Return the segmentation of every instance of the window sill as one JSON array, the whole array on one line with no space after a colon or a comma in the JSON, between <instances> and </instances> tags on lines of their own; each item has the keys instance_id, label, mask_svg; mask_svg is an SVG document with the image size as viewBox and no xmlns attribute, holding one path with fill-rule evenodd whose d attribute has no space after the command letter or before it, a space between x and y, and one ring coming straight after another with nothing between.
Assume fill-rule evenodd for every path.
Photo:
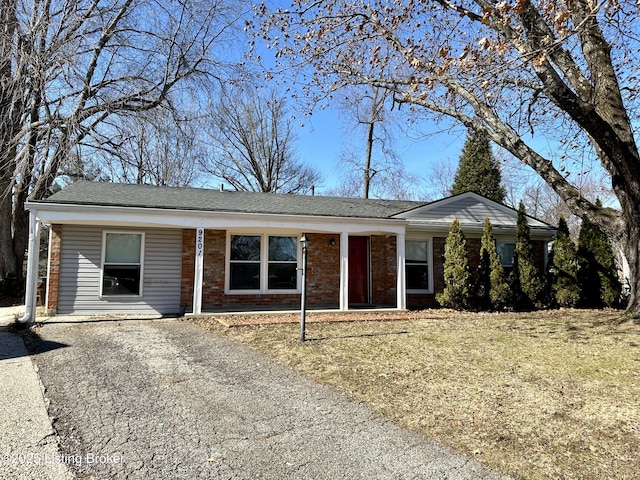
<instances>
[{"instance_id":1,"label":"window sill","mask_svg":"<svg viewBox=\"0 0 640 480\"><path fill-rule=\"evenodd\" d=\"M99 295L99 299L104 300L125 299L130 299L132 298L139 299L143 297L143 295L139 294L113 294L109 295L108 293L107 295L101 294L103 295Z\"/></svg>"}]
</instances>

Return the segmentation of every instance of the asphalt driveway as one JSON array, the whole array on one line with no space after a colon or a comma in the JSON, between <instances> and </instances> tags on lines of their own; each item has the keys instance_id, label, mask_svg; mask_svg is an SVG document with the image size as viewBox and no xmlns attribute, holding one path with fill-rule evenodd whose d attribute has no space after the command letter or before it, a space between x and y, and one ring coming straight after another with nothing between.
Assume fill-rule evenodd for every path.
<instances>
[{"instance_id":1,"label":"asphalt driveway","mask_svg":"<svg viewBox=\"0 0 640 480\"><path fill-rule=\"evenodd\" d=\"M306 378L235 342L181 320L129 320L76 323L47 323L37 329L28 346L39 371L55 429L59 432L63 459L80 478L171 479L175 478L248 479L501 479L475 461L454 454L423 437L404 430L372 414L368 408Z\"/></svg>"}]
</instances>

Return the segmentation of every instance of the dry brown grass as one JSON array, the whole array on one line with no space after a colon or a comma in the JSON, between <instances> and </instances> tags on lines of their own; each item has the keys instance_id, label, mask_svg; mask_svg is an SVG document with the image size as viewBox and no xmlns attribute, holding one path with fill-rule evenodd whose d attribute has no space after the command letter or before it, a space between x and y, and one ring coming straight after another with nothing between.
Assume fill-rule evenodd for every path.
<instances>
[{"instance_id":1,"label":"dry brown grass","mask_svg":"<svg viewBox=\"0 0 640 480\"><path fill-rule=\"evenodd\" d=\"M640 479L640 325L615 322L619 312L561 310L526 314L465 314L449 311L424 311L413 320L385 322L309 323L306 343L298 341L299 326L287 324L224 328L211 318L196 321L266 353L277 360L370 405L378 413L468 455L473 456L496 470L522 479Z\"/></svg>"}]
</instances>

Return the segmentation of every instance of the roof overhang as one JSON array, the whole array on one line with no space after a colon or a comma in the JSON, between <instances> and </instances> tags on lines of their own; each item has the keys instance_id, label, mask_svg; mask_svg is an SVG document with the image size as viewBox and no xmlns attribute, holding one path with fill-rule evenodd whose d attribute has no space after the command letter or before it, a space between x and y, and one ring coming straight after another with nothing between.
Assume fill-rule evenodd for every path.
<instances>
[{"instance_id":1,"label":"roof overhang","mask_svg":"<svg viewBox=\"0 0 640 480\"><path fill-rule=\"evenodd\" d=\"M200 211L143 207L132 207L71 204L33 201L26 204L26 208L34 214L39 221L48 224L78 224L104 226L163 228L198 228L254 231L258 228L264 231L275 230L285 230L301 232L339 232L367 234L405 234L406 220L393 218L386 219L295 215Z\"/></svg>"}]
</instances>

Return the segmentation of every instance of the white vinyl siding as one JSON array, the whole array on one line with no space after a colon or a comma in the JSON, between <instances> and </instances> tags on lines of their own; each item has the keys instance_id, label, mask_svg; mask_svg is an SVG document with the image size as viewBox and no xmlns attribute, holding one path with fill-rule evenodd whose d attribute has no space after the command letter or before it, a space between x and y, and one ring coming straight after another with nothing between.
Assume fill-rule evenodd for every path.
<instances>
[{"instance_id":1,"label":"white vinyl siding","mask_svg":"<svg viewBox=\"0 0 640 480\"><path fill-rule=\"evenodd\" d=\"M488 202L484 202L476 197L470 196L460 196L449 201L435 202L425 207L419 208L404 215L405 217L418 220L427 220L450 224L456 217L462 224L471 223L483 222L486 217L490 218L493 225L509 225L514 223L517 213L505 208L499 208Z\"/></svg>"},{"instance_id":2,"label":"white vinyl siding","mask_svg":"<svg viewBox=\"0 0 640 480\"><path fill-rule=\"evenodd\" d=\"M494 229L505 228L511 228L515 230L518 211L469 192L460 195L437 201L401 214L397 215L398 218L403 218L425 225L444 225L448 226L457 218L461 223L463 229L467 226L475 226L481 229L485 218L489 218ZM528 225L534 230L541 228L548 232L552 230L549 225L532 217L527 216Z\"/></svg>"},{"instance_id":3,"label":"white vinyl siding","mask_svg":"<svg viewBox=\"0 0 640 480\"><path fill-rule=\"evenodd\" d=\"M142 286L142 296L128 297L113 296L101 297L101 267L104 231L114 231L100 227L87 227L76 225L64 225L62 235L58 314L69 314L129 313L130 312L167 314L180 312L180 289L182 265L182 231L178 229L138 229L129 231L133 233L144 232L144 264ZM118 231L128 232L124 229Z\"/></svg>"}]
</instances>

